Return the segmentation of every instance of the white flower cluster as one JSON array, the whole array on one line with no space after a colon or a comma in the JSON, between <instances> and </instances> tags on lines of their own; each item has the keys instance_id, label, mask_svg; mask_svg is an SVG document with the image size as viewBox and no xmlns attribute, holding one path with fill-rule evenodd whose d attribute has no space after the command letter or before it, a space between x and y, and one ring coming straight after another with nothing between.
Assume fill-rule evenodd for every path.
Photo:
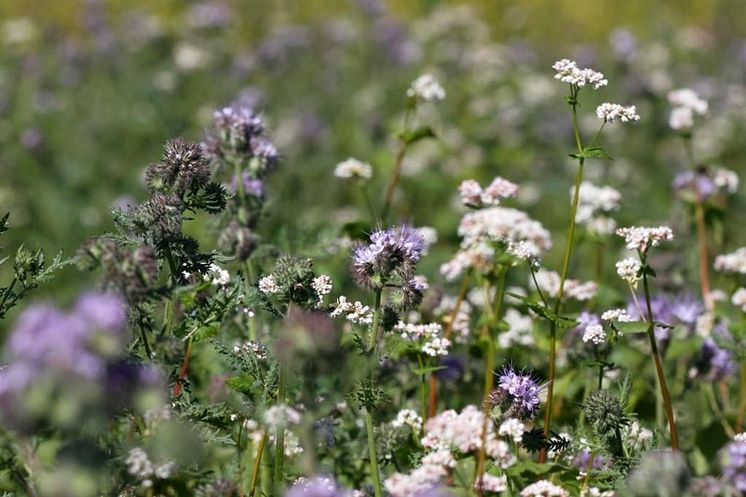
<instances>
[{"instance_id":1,"label":"white flower cluster","mask_svg":"<svg viewBox=\"0 0 746 497\"><path fill-rule=\"evenodd\" d=\"M422 417L417 414L417 412L411 409L402 409L397 414L396 418L390 424L395 428L400 428L404 426L409 426L413 431L418 432L421 430L423 422Z\"/></svg>"},{"instance_id":2,"label":"white flower cluster","mask_svg":"<svg viewBox=\"0 0 746 497\"><path fill-rule=\"evenodd\" d=\"M274 275L270 274L263 277L259 280L258 285L259 290L264 294L269 295L277 293L280 289L278 285Z\"/></svg>"},{"instance_id":3,"label":"white flower cluster","mask_svg":"<svg viewBox=\"0 0 746 497\"><path fill-rule=\"evenodd\" d=\"M736 306L741 308L746 313L746 288L741 287L735 291L731 298L732 304Z\"/></svg>"},{"instance_id":4,"label":"white flower cluster","mask_svg":"<svg viewBox=\"0 0 746 497\"><path fill-rule=\"evenodd\" d=\"M520 241L516 243L509 243L506 252L513 256L523 260L536 270L541 267L540 253L542 252L536 244L530 241Z\"/></svg>"},{"instance_id":5,"label":"white flower cluster","mask_svg":"<svg viewBox=\"0 0 746 497\"><path fill-rule=\"evenodd\" d=\"M634 227L620 228L616 230L616 234L624 238L626 243L626 247L631 250L637 250L644 253L651 247L656 246L662 241L673 240L673 233L670 227L665 226L653 227Z\"/></svg>"},{"instance_id":6,"label":"white flower cluster","mask_svg":"<svg viewBox=\"0 0 746 497\"><path fill-rule=\"evenodd\" d=\"M735 434L733 437L733 441L738 442L746 442L746 432L742 432L742 433Z\"/></svg>"},{"instance_id":7,"label":"white flower cluster","mask_svg":"<svg viewBox=\"0 0 746 497\"><path fill-rule=\"evenodd\" d=\"M582 489L580 493L580 497L616 497L616 492L612 490L603 491L596 487L588 487Z\"/></svg>"},{"instance_id":8,"label":"white flower cluster","mask_svg":"<svg viewBox=\"0 0 746 497\"><path fill-rule=\"evenodd\" d=\"M454 280L470 267L480 271L486 271L490 269L496 252L492 246L495 241L504 244L506 248L524 241L533 244L537 257L543 252L551 248L551 241L550 234L539 222L532 219L524 212L515 209L496 206L466 213L460 221L458 233L462 238L461 247L452 260L441 266L441 272L447 280Z\"/></svg>"},{"instance_id":9,"label":"white flower cluster","mask_svg":"<svg viewBox=\"0 0 746 497\"><path fill-rule=\"evenodd\" d=\"M319 301L317 307L322 305L325 296L331 293L333 287L331 278L327 275L321 275L315 278L314 278L311 285L314 290L315 291Z\"/></svg>"},{"instance_id":10,"label":"white flower cluster","mask_svg":"<svg viewBox=\"0 0 746 497\"><path fill-rule=\"evenodd\" d=\"M598 324L593 324L588 326L587 326L583 334L582 339L584 343L590 342L596 345L600 345L605 343L607 337L605 332L602 326Z\"/></svg>"},{"instance_id":11,"label":"white flower cluster","mask_svg":"<svg viewBox=\"0 0 746 497\"><path fill-rule=\"evenodd\" d=\"M714 263L714 267L717 271L724 272L746 274L746 247L742 247L731 253L727 254L723 254L716 257Z\"/></svg>"},{"instance_id":12,"label":"white flower cluster","mask_svg":"<svg viewBox=\"0 0 746 497\"><path fill-rule=\"evenodd\" d=\"M629 315L625 309L611 309L602 313L601 317L602 321L613 322L631 322L635 320Z\"/></svg>"},{"instance_id":13,"label":"white flower cluster","mask_svg":"<svg viewBox=\"0 0 746 497\"><path fill-rule=\"evenodd\" d=\"M520 495L522 497L570 497L570 493L561 487L554 484L546 480L540 480L521 490Z\"/></svg>"},{"instance_id":14,"label":"white flower cluster","mask_svg":"<svg viewBox=\"0 0 746 497\"><path fill-rule=\"evenodd\" d=\"M423 74L413 81L410 87L407 91L407 96L411 98L416 98L426 101L443 100L447 94L444 89L433 75L429 74Z\"/></svg>"},{"instance_id":15,"label":"white flower cluster","mask_svg":"<svg viewBox=\"0 0 746 497\"><path fill-rule=\"evenodd\" d=\"M613 211L618 210L620 206L621 196L620 192L613 188L608 186L597 186L589 182L585 181L580 184L578 206L576 216L576 222L587 226L588 230L599 235L607 235L612 233L616 227L616 223L608 214ZM570 196L571 200L574 193L574 189L570 189Z\"/></svg>"},{"instance_id":16,"label":"white flower cluster","mask_svg":"<svg viewBox=\"0 0 746 497\"><path fill-rule=\"evenodd\" d=\"M217 286L223 286L227 285L230 281L230 276L229 272L218 265L213 263L209 266L207 274L203 275L204 281L209 281L212 285Z\"/></svg>"},{"instance_id":17,"label":"white flower cluster","mask_svg":"<svg viewBox=\"0 0 746 497\"><path fill-rule=\"evenodd\" d=\"M608 85L608 81L602 73L589 68L579 68L576 62L568 59L561 59L553 64L552 68L556 71L555 78L561 81L578 87L591 86L595 89Z\"/></svg>"},{"instance_id":18,"label":"white flower cluster","mask_svg":"<svg viewBox=\"0 0 746 497\"><path fill-rule=\"evenodd\" d=\"M421 441L423 448L434 450L456 450L463 454L478 451L482 446L482 433L484 417L480 409L473 405L468 405L459 413L453 410L448 410L428 420L425 424L425 435ZM503 470L515 463L515 458L506 442L497 438L492 422L488 422L487 427L485 451Z\"/></svg>"},{"instance_id":19,"label":"white flower cluster","mask_svg":"<svg viewBox=\"0 0 746 497\"><path fill-rule=\"evenodd\" d=\"M285 456L290 457L303 453L304 450L297 435L286 428L284 431L284 452ZM243 425L249 439L255 444L259 444L265 435L265 430L260 428L258 423L252 419L248 419L244 421ZM275 444L277 427L283 425L276 422L268 423L267 432L268 432L267 441L273 445ZM265 420L268 416L269 410L265 412ZM300 421L298 417L298 421L293 421L293 424L297 424ZM288 406L279 406L283 408Z\"/></svg>"},{"instance_id":20,"label":"white flower cluster","mask_svg":"<svg viewBox=\"0 0 746 497\"><path fill-rule=\"evenodd\" d=\"M233 352L236 354L249 353L253 354L257 358L261 360L268 358L268 352L267 347L260 343L256 341L248 341L234 345Z\"/></svg>"},{"instance_id":21,"label":"white flower cluster","mask_svg":"<svg viewBox=\"0 0 746 497\"><path fill-rule=\"evenodd\" d=\"M423 256L427 254L430 247L438 241L438 235L436 229L432 227L428 226L417 227L416 229L418 233L422 238L425 244L425 248L422 252Z\"/></svg>"},{"instance_id":22,"label":"white flower cluster","mask_svg":"<svg viewBox=\"0 0 746 497\"><path fill-rule=\"evenodd\" d=\"M334 171L334 176L340 178L346 179L355 178L367 180L371 178L373 173L372 165L354 158L349 158L337 164Z\"/></svg>"},{"instance_id":23,"label":"white flower cluster","mask_svg":"<svg viewBox=\"0 0 746 497\"><path fill-rule=\"evenodd\" d=\"M519 420L515 418L507 418L500 426L498 432L499 435L512 439L516 443L521 443L525 430L525 425Z\"/></svg>"},{"instance_id":24,"label":"white flower cluster","mask_svg":"<svg viewBox=\"0 0 746 497\"><path fill-rule=\"evenodd\" d=\"M719 188L724 190L733 195L738 189L740 182L739 175L735 172L726 168L718 167L713 169L712 176L713 183Z\"/></svg>"},{"instance_id":25,"label":"white flower cluster","mask_svg":"<svg viewBox=\"0 0 746 497\"><path fill-rule=\"evenodd\" d=\"M623 431L625 443L635 450L639 450L652 441L654 435L652 431L641 426L637 421L633 421L632 423L623 428Z\"/></svg>"},{"instance_id":26,"label":"white flower cluster","mask_svg":"<svg viewBox=\"0 0 746 497\"><path fill-rule=\"evenodd\" d=\"M421 324L398 322L394 329L399 333L403 339L411 341L417 341L421 342L421 351L427 355L434 357L447 355L451 344L450 340L441 336L443 331L441 325L437 323Z\"/></svg>"},{"instance_id":27,"label":"white flower cluster","mask_svg":"<svg viewBox=\"0 0 746 497\"><path fill-rule=\"evenodd\" d=\"M276 404L267 409L264 414L264 423L273 430L279 427L285 427L289 425L296 425L300 423L301 417L300 413L292 407L282 404Z\"/></svg>"},{"instance_id":28,"label":"white flower cluster","mask_svg":"<svg viewBox=\"0 0 746 497\"><path fill-rule=\"evenodd\" d=\"M616 263L616 270L618 275L629 284L632 288L636 288L640 278L639 273L641 268L641 264L639 260L632 257L628 257Z\"/></svg>"},{"instance_id":29,"label":"white flower cluster","mask_svg":"<svg viewBox=\"0 0 746 497\"><path fill-rule=\"evenodd\" d=\"M614 122L618 120L622 122L636 122L640 120L640 117L634 105L630 106L623 106L619 104L605 102L598 106L596 110L597 117L602 120L609 123Z\"/></svg>"},{"instance_id":30,"label":"white flower cluster","mask_svg":"<svg viewBox=\"0 0 746 497\"><path fill-rule=\"evenodd\" d=\"M694 124L694 114L703 115L707 113L708 109L708 102L700 97L694 90L687 88L675 90L668 93L668 101L673 107L669 119L669 124L672 129L677 130L688 130L692 128Z\"/></svg>"},{"instance_id":31,"label":"white flower cluster","mask_svg":"<svg viewBox=\"0 0 746 497\"><path fill-rule=\"evenodd\" d=\"M570 279L566 279L564 287L564 297L580 301L584 301L592 299L595 295L598 289L598 284L592 281L582 282L578 280ZM535 273L536 281L540 290L547 296L554 298L558 296L561 279L559 274L553 271L544 270L540 270Z\"/></svg>"},{"instance_id":32,"label":"white flower cluster","mask_svg":"<svg viewBox=\"0 0 746 497\"><path fill-rule=\"evenodd\" d=\"M455 343L466 344L471 333L471 320L472 306L467 300L462 300L459 304L458 310L453 318L453 323L450 324ZM434 315L438 317L447 325L450 321L457 302L456 298L445 294L441 299L438 305L434 310Z\"/></svg>"},{"instance_id":33,"label":"white flower cluster","mask_svg":"<svg viewBox=\"0 0 746 497\"><path fill-rule=\"evenodd\" d=\"M175 463L171 461L155 465L149 458L146 452L141 448L137 447L130 450L127 458L125 462L129 474L139 479L144 487L152 487L154 483L152 479L168 479L172 474L175 469Z\"/></svg>"},{"instance_id":34,"label":"white flower cluster","mask_svg":"<svg viewBox=\"0 0 746 497\"><path fill-rule=\"evenodd\" d=\"M501 199L513 197L518 193L518 186L507 179L497 176L490 184L487 188L483 189L479 183L472 179L463 181L459 187L459 193L461 197L462 203L470 207L479 208L486 206L495 206L500 204Z\"/></svg>"},{"instance_id":35,"label":"white flower cluster","mask_svg":"<svg viewBox=\"0 0 746 497\"><path fill-rule=\"evenodd\" d=\"M505 475L497 476L486 473L479 478L477 480L474 485L474 489L477 490L481 489L488 492L498 493L506 491L508 489L507 482L507 476Z\"/></svg>"},{"instance_id":36,"label":"white flower cluster","mask_svg":"<svg viewBox=\"0 0 746 497\"><path fill-rule=\"evenodd\" d=\"M336 318L344 315L347 320L353 323L362 325L371 324L373 320L373 313L369 306L363 305L360 301L349 302L345 296L340 296L334 305L334 309L330 314L330 316Z\"/></svg>"},{"instance_id":37,"label":"white flower cluster","mask_svg":"<svg viewBox=\"0 0 746 497\"><path fill-rule=\"evenodd\" d=\"M531 317L522 314L514 308L510 308L505 311L504 320L509 324L509 329L503 332L498 335L498 341L501 348L508 349L516 345L527 346L532 346L535 342L533 334L533 321Z\"/></svg>"},{"instance_id":38,"label":"white flower cluster","mask_svg":"<svg viewBox=\"0 0 746 497\"><path fill-rule=\"evenodd\" d=\"M410 474L394 473L383 482L384 486L392 497L409 497L420 494L437 487L440 483L444 481L448 475L448 470L443 465L437 464L425 464L423 459L423 464L415 469Z\"/></svg>"}]
</instances>

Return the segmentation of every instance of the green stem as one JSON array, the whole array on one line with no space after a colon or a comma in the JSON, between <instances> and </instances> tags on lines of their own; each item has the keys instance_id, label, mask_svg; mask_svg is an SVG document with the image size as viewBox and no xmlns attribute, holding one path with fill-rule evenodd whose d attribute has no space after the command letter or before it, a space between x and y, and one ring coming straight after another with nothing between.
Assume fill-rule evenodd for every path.
<instances>
[{"instance_id":1,"label":"green stem","mask_svg":"<svg viewBox=\"0 0 746 497\"><path fill-rule=\"evenodd\" d=\"M583 176L584 158L580 157L578 161L579 165L576 176L567 238L565 244L560 283L554 307L554 314L556 317L560 313L565 283L568 273L576 225L576 218L579 201L579 191ZM556 374L557 323L553 319L550 323L550 343L549 376L547 391L547 401L544 422L544 434L550 433L553 403L554 385ZM571 95L572 103L572 116L575 140L579 153L583 150L577 119L577 90L572 90ZM543 463L546 459L546 451L542 449L539 460Z\"/></svg>"},{"instance_id":2,"label":"green stem","mask_svg":"<svg viewBox=\"0 0 746 497\"><path fill-rule=\"evenodd\" d=\"M428 404L427 395L427 385L426 374L422 373L420 376L421 415L423 420L427 420L427 416L428 412L427 408ZM423 362L422 355L418 353L418 362L420 370L424 370L426 364Z\"/></svg>"},{"instance_id":3,"label":"green stem","mask_svg":"<svg viewBox=\"0 0 746 497\"><path fill-rule=\"evenodd\" d=\"M382 295L382 289L376 289L374 309L373 320L371 330L369 337L368 349L369 353L372 353L375 357L375 351L377 343L378 332L380 316L381 299Z\"/></svg>"},{"instance_id":4,"label":"green stem","mask_svg":"<svg viewBox=\"0 0 746 497\"><path fill-rule=\"evenodd\" d=\"M257 455L254 461L250 486L249 497L253 497L255 494L259 477L260 469L266 444L268 437L268 431L265 430L264 434L261 440L257 450Z\"/></svg>"},{"instance_id":5,"label":"green stem","mask_svg":"<svg viewBox=\"0 0 746 497\"><path fill-rule=\"evenodd\" d=\"M275 448L273 474L273 494L279 496L284 485L284 455L285 426L278 423L275 434ZM284 405L285 397L286 367L281 364L280 367L278 383L277 402Z\"/></svg>"},{"instance_id":6,"label":"green stem","mask_svg":"<svg viewBox=\"0 0 746 497\"><path fill-rule=\"evenodd\" d=\"M669 425L671 441L671 446L673 450L678 450L678 433L675 423L671 397L667 385L658 349L654 331L655 325L648 282L648 276L645 271L643 274L643 282L648 318L648 335L652 352L659 383L662 397ZM643 264L645 264L645 257L643 256Z\"/></svg>"},{"instance_id":7,"label":"green stem","mask_svg":"<svg viewBox=\"0 0 746 497\"><path fill-rule=\"evenodd\" d=\"M375 497L382 497L382 489L379 472L375 443L373 423L372 415L369 409L365 407L365 420L367 436L367 442L370 461L370 469L373 482L374 492Z\"/></svg>"},{"instance_id":8,"label":"green stem","mask_svg":"<svg viewBox=\"0 0 746 497\"><path fill-rule=\"evenodd\" d=\"M143 344L148 360L152 360L153 356L152 353L147 337L146 332L142 324L139 324L139 327Z\"/></svg>"},{"instance_id":9,"label":"green stem","mask_svg":"<svg viewBox=\"0 0 746 497\"><path fill-rule=\"evenodd\" d=\"M249 330L249 337L251 341L256 341L258 336L256 324L256 316L251 316L251 314L248 318ZM254 282L254 273L253 266L250 260L248 258L245 262L246 268L246 277L248 282Z\"/></svg>"}]
</instances>

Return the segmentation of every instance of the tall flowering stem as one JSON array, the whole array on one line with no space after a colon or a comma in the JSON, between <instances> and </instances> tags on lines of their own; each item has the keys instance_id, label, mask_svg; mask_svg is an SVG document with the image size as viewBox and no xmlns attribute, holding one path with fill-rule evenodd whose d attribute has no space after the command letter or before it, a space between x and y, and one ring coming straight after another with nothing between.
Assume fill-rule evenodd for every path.
<instances>
[{"instance_id":1,"label":"tall flowering stem","mask_svg":"<svg viewBox=\"0 0 746 497\"><path fill-rule=\"evenodd\" d=\"M483 495L483 479L486 468L486 451L488 427L491 421L490 410L491 412L490 395L494 388L494 370L496 350L492 329L496 328L501 318L506 284L507 268L502 266L498 270L498 280L493 310L489 303L489 285L485 289L485 300L492 321L482 327L482 339L486 341L484 391L482 408L483 412L483 423L481 437L481 445L478 459L476 481L476 486L479 496Z\"/></svg>"},{"instance_id":2,"label":"tall flowering stem","mask_svg":"<svg viewBox=\"0 0 746 497\"><path fill-rule=\"evenodd\" d=\"M582 182L584 165L584 157L578 158L578 164L567 236L563 258L562 268L560 276L560 283L556 300L554 306L554 316L559 315L563 296L565 283L568 275L573 243L576 227L576 220L579 198L580 186ZM550 325L550 343L549 376L547 394L547 401L544 419L544 433L550 433L552 415L554 383L556 376L557 321L551 320ZM578 153L582 156L583 148L577 118L577 100L578 88L573 85L568 100L572 108L572 114L574 133ZM543 450L540 455L540 462L544 461L547 453Z\"/></svg>"},{"instance_id":3,"label":"tall flowering stem","mask_svg":"<svg viewBox=\"0 0 746 497\"><path fill-rule=\"evenodd\" d=\"M273 473L273 495L280 495L284 482L284 464L285 428L284 424L278 423L275 435L275 447ZM285 387L287 371L284 365L280 364L278 383L277 401L282 405L285 401Z\"/></svg>"},{"instance_id":4,"label":"tall flowering stem","mask_svg":"<svg viewBox=\"0 0 746 497\"><path fill-rule=\"evenodd\" d=\"M370 461L370 469L373 482L375 497L382 497L382 488L379 471L372 414L370 407L365 406L365 419L368 449ZM376 350L381 307L382 289L376 289L373 319L369 340L369 349L370 358L373 363L371 369L371 383L374 384L375 378L377 355Z\"/></svg>"},{"instance_id":5,"label":"tall flowering stem","mask_svg":"<svg viewBox=\"0 0 746 497\"><path fill-rule=\"evenodd\" d=\"M648 279L648 271L643 269L643 285L646 303L648 318L648 327L647 332L655 365L657 375L670 430L671 446L673 450L678 450L678 434L675 422L671 398L666 381L654 331L655 325L652 307ZM640 253L641 260L644 268L647 268L646 254Z\"/></svg>"}]
</instances>

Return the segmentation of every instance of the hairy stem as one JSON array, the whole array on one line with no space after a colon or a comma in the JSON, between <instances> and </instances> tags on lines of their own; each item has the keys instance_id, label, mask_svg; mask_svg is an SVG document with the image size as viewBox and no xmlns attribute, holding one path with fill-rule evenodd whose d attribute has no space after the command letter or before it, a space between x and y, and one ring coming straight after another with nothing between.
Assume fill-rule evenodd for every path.
<instances>
[{"instance_id":1,"label":"hairy stem","mask_svg":"<svg viewBox=\"0 0 746 497\"><path fill-rule=\"evenodd\" d=\"M374 489L375 497L382 497L382 491L375 442L372 413L370 405L364 408L365 414L365 419L368 450L370 461L370 470ZM371 385L375 385L375 380L377 360L377 341L381 307L382 289L377 289L375 295L375 299L373 319L369 340L369 358L372 362L370 374Z\"/></svg>"},{"instance_id":2,"label":"hairy stem","mask_svg":"<svg viewBox=\"0 0 746 497\"><path fill-rule=\"evenodd\" d=\"M669 426L671 441L671 446L673 450L678 450L678 434L675 422L672 403L660 357L654 331L655 325L651 302L647 273L643 273L643 282L648 318L648 328L647 332L649 339L659 384Z\"/></svg>"},{"instance_id":3,"label":"hairy stem","mask_svg":"<svg viewBox=\"0 0 746 497\"><path fill-rule=\"evenodd\" d=\"M275 447L273 473L273 485L274 495L279 495L284 485L284 459L285 425L278 424L275 435ZM280 364L278 384L277 401L280 404L284 404L285 398L286 366Z\"/></svg>"}]
</instances>

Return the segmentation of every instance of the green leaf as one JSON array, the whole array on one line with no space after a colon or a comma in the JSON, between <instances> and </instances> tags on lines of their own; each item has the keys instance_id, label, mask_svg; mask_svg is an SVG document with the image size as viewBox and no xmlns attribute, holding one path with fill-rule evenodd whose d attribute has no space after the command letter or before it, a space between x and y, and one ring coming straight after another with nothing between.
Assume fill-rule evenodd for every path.
<instances>
[{"instance_id":1,"label":"green leaf","mask_svg":"<svg viewBox=\"0 0 746 497\"><path fill-rule=\"evenodd\" d=\"M253 378L247 375L237 375L229 378L225 380L225 384L230 388L235 391L246 395L251 396L252 389L254 381Z\"/></svg>"},{"instance_id":2,"label":"green leaf","mask_svg":"<svg viewBox=\"0 0 746 497\"><path fill-rule=\"evenodd\" d=\"M430 367L415 368L411 371L415 374L419 376L434 372L439 370L446 369L446 366L432 366Z\"/></svg>"},{"instance_id":3,"label":"green leaf","mask_svg":"<svg viewBox=\"0 0 746 497\"><path fill-rule=\"evenodd\" d=\"M541 303L534 302L522 295L509 292L505 293L514 298L523 302L528 307L537 314L548 321L553 322L560 328L569 328L576 325L577 321L566 316L557 315L550 309L546 307Z\"/></svg>"},{"instance_id":4,"label":"green leaf","mask_svg":"<svg viewBox=\"0 0 746 497\"><path fill-rule=\"evenodd\" d=\"M623 333L642 333L647 332L650 325L646 322L642 321L632 321L630 322L618 322L614 323L614 327L619 331Z\"/></svg>"},{"instance_id":5,"label":"green leaf","mask_svg":"<svg viewBox=\"0 0 746 497\"><path fill-rule=\"evenodd\" d=\"M614 160L603 148L599 147L585 147L581 153L573 153L569 154L570 157L578 159L599 158L603 159Z\"/></svg>"},{"instance_id":6,"label":"green leaf","mask_svg":"<svg viewBox=\"0 0 746 497\"><path fill-rule=\"evenodd\" d=\"M423 126L412 130L406 130L402 132L397 136L408 145L412 144L418 141L423 139L437 137L431 127L427 126Z\"/></svg>"}]
</instances>

